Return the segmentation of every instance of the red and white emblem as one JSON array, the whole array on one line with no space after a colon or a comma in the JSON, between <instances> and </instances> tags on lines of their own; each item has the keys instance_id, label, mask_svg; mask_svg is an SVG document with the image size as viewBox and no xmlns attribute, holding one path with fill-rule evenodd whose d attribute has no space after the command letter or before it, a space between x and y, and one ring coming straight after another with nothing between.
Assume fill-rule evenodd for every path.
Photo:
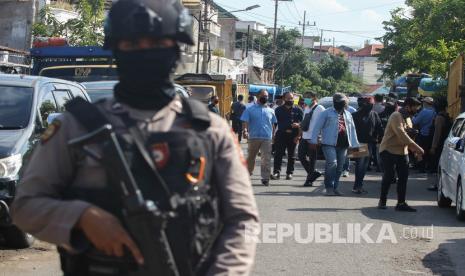
<instances>
[{"instance_id":1,"label":"red and white emblem","mask_svg":"<svg viewBox=\"0 0 465 276\"><path fill-rule=\"evenodd\" d=\"M158 168L162 169L163 168L167 165L170 156L169 147L167 143L158 143L160 144L155 144L151 146L151 149L152 157L154 160L157 167Z\"/></svg>"}]
</instances>

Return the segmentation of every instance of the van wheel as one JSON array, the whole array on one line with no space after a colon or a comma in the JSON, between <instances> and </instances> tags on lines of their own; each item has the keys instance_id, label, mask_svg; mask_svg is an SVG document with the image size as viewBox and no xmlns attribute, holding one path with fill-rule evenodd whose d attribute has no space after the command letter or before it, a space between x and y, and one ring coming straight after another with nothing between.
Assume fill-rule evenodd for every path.
<instances>
[{"instance_id":1,"label":"van wheel","mask_svg":"<svg viewBox=\"0 0 465 276\"><path fill-rule=\"evenodd\" d=\"M463 190L460 178L459 181L457 188L456 199L456 215L457 219L461 221L465 221L465 211L461 210L463 209Z\"/></svg>"},{"instance_id":2,"label":"van wheel","mask_svg":"<svg viewBox=\"0 0 465 276\"><path fill-rule=\"evenodd\" d=\"M441 208L446 208L450 207L452 202L450 198L445 197L442 191L443 184L441 171L439 169L438 182L437 201L438 206Z\"/></svg>"},{"instance_id":3,"label":"van wheel","mask_svg":"<svg viewBox=\"0 0 465 276\"><path fill-rule=\"evenodd\" d=\"M34 240L35 240L33 236L29 234L24 232L15 226L14 225L1 229L1 235L2 235L4 239L4 245L7 247L17 249L21 249L28 248L33 244Z\"/></svg>"}]
</instances>

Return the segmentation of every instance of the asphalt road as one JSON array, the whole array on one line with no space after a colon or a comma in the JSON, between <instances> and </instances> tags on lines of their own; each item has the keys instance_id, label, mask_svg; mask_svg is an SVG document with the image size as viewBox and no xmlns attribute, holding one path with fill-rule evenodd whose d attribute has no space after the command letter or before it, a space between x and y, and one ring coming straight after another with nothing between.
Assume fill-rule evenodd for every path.
<instances>
[{"instance_id":1,"label":"asphalt road","mask_svg":"<svg viewBox=\"0 0 465 276\"><path fill-rule=\"evenodd\" d=\"M270 188L260 185L259 168L259 161L252 180L261 218L262 230L269 229L260 233L254 275L465 275L465 223L456 221L453 208L441 209L436 206L435 193L425 190L435 179L424 174L412 173L409 181L407 198L410 205L418 209L418 213L400 213L394 211L395 201L395 184L391 189L388 211L376 209L380 187L381 174L369 173L364 186L370 192L365 195L355 195L350 192L353 182L353 175L342 179L341 190L345 195L341 197L323 197L322 177L317 181L315 187L306 188L302 187L305 177L299 161L293 181L284 180L272 181ZM0 275L30 275L38 276L61 275L56 253L51 245L39 241L33 248L25 250L10 250L0 249ZM388 238L380 243L369 243L362 238L361 243L348 239L352 232L357 232L356 227L363 228L373 224L367 235L375 242L383 228L394 232L384 231ZM333 243L334 239L328 243L321 234L316 242L317 225L321 227L331 227L331 236L346 239L346 243ZM302 233L284 237L281 242L276 238L273 227L279 227L289 233L299 228ZM302 240L297 238L308 238L308 229L313 229L313 239ZM339 226L340 236L334 231ZM319 162L320 169L323 164Z\"/></svg>"}]
</instances>

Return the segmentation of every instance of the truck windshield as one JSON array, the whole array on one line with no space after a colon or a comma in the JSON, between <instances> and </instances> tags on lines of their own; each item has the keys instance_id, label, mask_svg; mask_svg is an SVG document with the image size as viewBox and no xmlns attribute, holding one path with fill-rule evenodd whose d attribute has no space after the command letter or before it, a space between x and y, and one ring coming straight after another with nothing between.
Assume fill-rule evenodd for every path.
<instances>
[{"instance_id":1,"label":"truck windshield","mask_svg":"<svg viewBox=\"0 0 465 276\"><path fill-rule=\"evenodd\" d=\"M192 98L194 98L199 100L203 102L208 102L213 95L214 97L214 88L212 87L204 87L193 86L189 87L192 89Z\"/></svg>"},{"instance_id":2,"label":"truck windshield","mask_svg":"<svg viewBox=\"0 0 465 276\"><path fill-rule=\"evenodd\" d=\"M28 125L30 117L32 107L33 97L33 89L29 87L8 86L4 86L0 85L0 129L20 129L24 128Z\"/></svg>"}]
</instances>

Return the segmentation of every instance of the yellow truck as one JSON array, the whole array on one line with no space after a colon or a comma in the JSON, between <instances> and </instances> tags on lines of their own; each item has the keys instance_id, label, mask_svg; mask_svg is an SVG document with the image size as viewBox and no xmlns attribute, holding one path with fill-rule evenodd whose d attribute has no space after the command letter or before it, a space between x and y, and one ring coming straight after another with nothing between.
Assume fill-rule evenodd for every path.
<instances>
[{"instance_id":1,"label":"yellow truck","mask_svg":"<svg viewBox=\"0 0 465 276\"><path fill-rule=\"evenodd\" d=\"M454 119L461 113L465 112L465 88L464 84L465 70L464 63L465 57L463 53L453 62L451 63L448 76L448 112L450 116Z\"/></svg>"},{"instance_id":2,"label":"yellow truck","mask_svg":"<svg viewBox=\"0 0 465 276\"><path fill-rule=\"evenodd\" d=\"M231 110L231 105L233 101L232 84L232 80L227 78L223 75L194 74L186 74L175 78L175 82L180 85L184 86L187 90L191 92L191 97L199 100L207 104L208 104L212 96L218 96L219 100L219 107L220 115L224 118L229 118Z\"/></svg>"}]
</instances>

